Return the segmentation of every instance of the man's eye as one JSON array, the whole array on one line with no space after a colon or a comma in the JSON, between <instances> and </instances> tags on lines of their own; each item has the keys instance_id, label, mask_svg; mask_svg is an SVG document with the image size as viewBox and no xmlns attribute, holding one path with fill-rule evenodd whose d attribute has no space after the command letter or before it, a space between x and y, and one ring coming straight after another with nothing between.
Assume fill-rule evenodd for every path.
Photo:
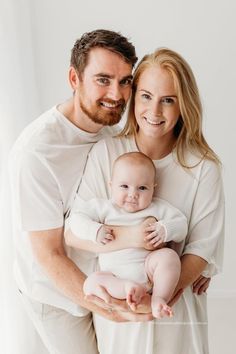
<instances>
[{"instance_id":1,"label":"man's eye","mask_svg":"<svg viewBox=\"0 0 236 354\"><path fill-rule=\"evenodd\" d=\"M132 83L132 79L130 78L126 78L128 79L124 79L120 81L120 85L125 86L130 86Z\"/></svg>"},{"instance_id":2,"label":"man's eye","mask_svg":"<svg viewBox=\"0 0 236 354\"><path fill-rule=\"evenodd\" d=\"M104 85L109 84L109 79L105 78L98 78L97 81L99 84Z\"/></svg>"},{"instance_id":3,"label":"man's eye","mask_svg":"<svg viewBox=\"0 0 236 354\"><path fill-rule=\"evenodd\" d=\"M145 186L140 186L139 189L143 191L148 189L147 188L146 186Z\"/></svg>"},{"instance_id":4,"label":"man's eye","mask_svg":"<svg viewBox=\"0 0 236 354\"><path fill-rule=\"evenodd\" d=\"M167 97L163 98L161 102L166 105L171 105L175 103L174 99L170 97Z\"/></svg>"},{"instance_id":5,"label":"man's eye","mask_svg":"<svg viewBox=\"0 0 236 354\"><path fill-rule=\"evenodd\" d=\"M127 189L128 187L128 185L124 184L123 183L120 187L124 189Z\"/></svg>"},{"instance_id":6,"label":"man's eye","mask_svg":"<svg viewBox=\"0 0 236 354\"><path fill-rule=\"evenodd\" d=\"M147 94L142 94L141 97L146 100L150 100L151 98L151 96Z\"/></svg>"}]
</instances>

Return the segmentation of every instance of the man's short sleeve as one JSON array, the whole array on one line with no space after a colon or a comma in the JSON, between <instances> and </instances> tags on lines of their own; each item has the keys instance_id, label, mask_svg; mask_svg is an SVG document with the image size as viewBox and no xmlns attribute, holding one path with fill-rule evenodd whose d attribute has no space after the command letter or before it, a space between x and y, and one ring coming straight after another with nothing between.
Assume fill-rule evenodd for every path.
<instances>
[{"instance_id":1,"label":"man's short sleeve","mask_svg":"<svg viewBox=\"0 0 236 354\"><path fill-rule=\"evenodd\" d=\"M21 151L21 152L13 155L10 160L10 167L12 191L12 204L21 229L25 231L35 231L44 230L61 227L64 221L63 212L63 204L59 189L59 185L56 178L50 170L50 166L35 153L30 151Z\"/></svg>"}]
</instances>

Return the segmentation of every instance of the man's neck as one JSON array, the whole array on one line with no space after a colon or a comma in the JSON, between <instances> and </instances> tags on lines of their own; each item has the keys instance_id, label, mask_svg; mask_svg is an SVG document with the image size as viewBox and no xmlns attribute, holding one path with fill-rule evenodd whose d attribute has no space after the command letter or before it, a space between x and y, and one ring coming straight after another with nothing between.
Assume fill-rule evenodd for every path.
<instances>
[{"instance_id":1,"label":"man's neck","mask_svg":"<svg viewBox=\"0 0 236 354\"><path fill-rule=\"evenodd\" d=\"M80 107L76 105L75 105L73 97L66 101L61 104L57 106L57 109L73 124L80 129L87 132L92 133L97 133L103 126L99 124L95 123L81 111Z\"/></svg>"}]
</instances>

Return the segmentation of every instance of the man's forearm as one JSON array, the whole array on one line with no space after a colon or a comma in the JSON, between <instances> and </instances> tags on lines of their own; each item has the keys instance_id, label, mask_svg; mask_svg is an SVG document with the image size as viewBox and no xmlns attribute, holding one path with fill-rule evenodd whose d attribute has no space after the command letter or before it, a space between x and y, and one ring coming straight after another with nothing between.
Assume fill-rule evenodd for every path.
<instances>
[{"instance_id":1,"label":"man's forearm","mask_svg":"<svg viewBox=\"0 0 236 354\"><path fill-rule=\"evenodd\" d=\"M113 230L114 235L116 240L111 241L104 245L104 244L97 243L89 240L80 239L78 235L74 235L69 228L65 233L65 241L68 246L92 252L99 253L103 253L110 252L127 248L131 248L142 247L145 245L143 239L144 238L140 231L140 225L133 226L110 226Z\"/></svg>"},{"instance_id":2,"label":"man's forearm","mask_svg":"<svg viewBox=\"0 0 236 354\"><path fill-rule=\"evenodd\" d=\"M65 254L56 253L52 255L52 256L45 260L42 266L47 274L61 293L62 293L67 297L73 302L91 311L94 311L104 316L107 312L107 311L88 301L84 299L83 285L86 275L80 271L73 261L68 258Z\"/></svg>"}]
</instances>

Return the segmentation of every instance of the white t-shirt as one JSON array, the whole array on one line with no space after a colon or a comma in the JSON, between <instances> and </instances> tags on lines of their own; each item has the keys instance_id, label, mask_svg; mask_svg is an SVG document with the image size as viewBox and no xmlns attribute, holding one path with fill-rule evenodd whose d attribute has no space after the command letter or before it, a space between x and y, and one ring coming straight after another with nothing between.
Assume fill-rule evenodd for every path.
<instances>
[{"instance_id":1,"label":"white t-shirt","mask_svg":"<svg viewBox=\"0 0 236 354\"><path fill-rule=\"evenodd\" d=\"M179 210L186 216L188 224L188 235L183 241L177 244L173 242L172 246L180 256L187 253L198 255L207 261L208 265L207 270L203 273L207 276L211 276L219 272L222 266L224 235L224 195L220 168L213 162L208 160L204 160L197 164L198 158L189 153L187 157L188 164L196 167L189 169L185 169L178 164L174 151L161 160L153 161L156 167L157 173L157 186L154 196L163 199ZM109 137L98 142L90 152L82 182L79 189L78 196L84 200L89 200L95 198L105 198L110 199L109 181L111 180L111 171L113 163L117 157L127 152L138 151L134 138L111 138Z\"/></svg>"},{"instance_id":2,"label":"white t-shirt","mask_svg":"<svg viewBox=\"0 0 236 354\"><path fill-rule=\"evenodd\" d=\"M102 224L111 225L133 225L138 224L150 216L155 217L165 229L166 235L165 243L174 240L178 242L182 241L185 237L187 233L187 219L181 212L162 199L154 198L152 202L147 208L133 213L129 213L116 205L111 200L95 198L88 201L83 200L77 196L70 215L68 225L73 233L82 239L89 239L95 242L98 231ZM103 271L108 271L123 279L127 279L144 284L148 282L148 278L144 266L146 258L150 251L140 248L129 248L116 251L103 253L99 253L99 268Z\"/></svg>"},{"instance_id":3,"label":"white t-shirt","mask_svg":"<svg viewBox=\"0 0 236 354\"><path fill-rule=\"evenodd\" d=\"M104 137L115 133L115 128L105 127L95 135L81 130L74 125L54 107L27 126L15 143L10 153L10 172L12 191L13 218L14 238L16 249L15 273L18 286L26 295L40 302L62 308L74 314L80 314L87 313L87 310L82 309L60 293L45 274L34 258L32 252L27 232L58 228L63 226L65 216L72 204L83 173L89 151L95 142ZM67 248L67 253L79 266L83 270L84 263L88 263L87 258L91 259L89 266L93 270L96 256L88 252L81 252L79 262L73 249Z\"/></svg>"},{"instance_id":4,"label":"white t-shirt","mask_svg":"<svg viewBox=\"0 0 236 354\"><path fill-rule=\"evenodd\" d=\"M224 228L224 196L220 168L213 162L205 159L192 169L184 169L178 164L175 152L160 160L154 161L157 171L157 183L156 196L167 201L181 211L187 217L188 225L188 235L181 243L173 243L172 246L179 255L190 254L200 256L209 263L203 274L212 276L221 270L223 254ZM165 318L144 323L113 323L99 316L95 316L95 321L99 350L104 354L119 354L125 352L129 354L139 353L148 354L178 354L189 353L193 354L208 353L206 294L198 295L192 293L192 288L188 287L173 308L175 315L171 318ZM133 151L138 151L134 138L108 138L97 143L91 150L79 192L80 197L85 200L95 198L110 198L109 183L111 179L111 170L114 160L123 153ZM196 165L198 159L189 153L186 160L191 166ZM95 170L96 174L91 173Z\"/></svg>"}]
</instances>

